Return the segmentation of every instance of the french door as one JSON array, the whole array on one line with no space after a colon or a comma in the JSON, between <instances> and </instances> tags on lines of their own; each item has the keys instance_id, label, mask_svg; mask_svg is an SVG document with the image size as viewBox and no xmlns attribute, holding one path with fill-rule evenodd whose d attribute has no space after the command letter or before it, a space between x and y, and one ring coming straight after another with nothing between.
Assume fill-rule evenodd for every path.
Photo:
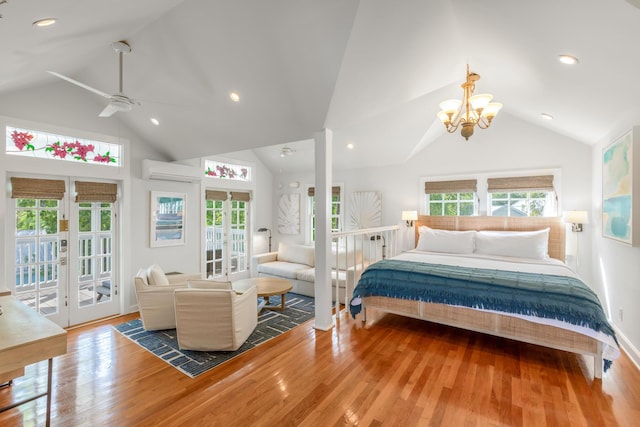
<instances>
[{"instance_id":1,"label":"french door","mask_svg":"<svg viewBox=\"0 0 640 427\"><path fill-rule=\"evenodd\" d=\"M54 181L60 192L55 193L31 191L13 193L9 206L13 206L14 216L15 280L14 294L19 300L63 327L77 324L118 313L119 305L116 260L117 215L115 202L77 202L68 196L75 192L76 181L55 179L11 178L14 187L24 184L35 188L50 185Z\"/></svg>"},{"instance_id":2,"label":"french door","mask_svg":"<svg viewBox=\"0 0 640 427\"><path fill-rule=\"evenodd\" d=\"M205 265L207 277L224 277L228 280L234 280L249 277L248 262L249 258L248 247L248 236L250 219L249 198L249 193L241 192L207 191L205 212L206 226L206 248Z\"/></svg>"}]
</instances>

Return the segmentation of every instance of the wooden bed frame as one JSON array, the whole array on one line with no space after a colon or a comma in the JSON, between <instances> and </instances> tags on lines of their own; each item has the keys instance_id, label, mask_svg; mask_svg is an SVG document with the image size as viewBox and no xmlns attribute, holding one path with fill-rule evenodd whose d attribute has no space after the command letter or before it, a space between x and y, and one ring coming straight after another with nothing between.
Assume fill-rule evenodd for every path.
<instances>
[{"instance_id":1,"label":"wooden bed frame","mask_svg":"<svg viewBox=\"0 0 640 427\"><path fill-rule=\"evenodd\" d=\"M579 333L566 330L553 326L539 324L518 318L500 314L474 310L469 308L385 297L371 296L362 298L362 319L366 322L366 309L374 309L492 335L594 357L594 376L601 379L603 368L602 343L595 339ZM550 227L549 244L549 255L564 262L565 244L565 227L560 218L488 217L462 217L420 216L415 226L417 239L419 226L425 225L431 228L450 230L490 230L513 231L533 231Z\"/></svg>"}]
</instances>

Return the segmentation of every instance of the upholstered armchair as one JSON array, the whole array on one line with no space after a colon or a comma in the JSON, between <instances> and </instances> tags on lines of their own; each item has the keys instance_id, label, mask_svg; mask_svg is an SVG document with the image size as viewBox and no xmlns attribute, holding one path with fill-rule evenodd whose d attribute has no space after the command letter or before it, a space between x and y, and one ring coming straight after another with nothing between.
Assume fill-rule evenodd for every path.
<instances>
[{"instance_id":1,"label":"upholstered armchair","mask_svg":"<svg viewBox=\"0 0 640 427\"><path fill-rule=\"evenodd\" d=\"M161 268L155 265L151 265L148 269L140 269L134 278L135 291L137 299L140 314L144 329L149 330L155 330L172 329L176 327L175 319L174 292L177 289L186 288L188 280L196 280L201 279L201 274L175 274L165 275Z\"/></svg>"},{"instance_id":2,"label":"upholstered armchair","mask_svg":"<svg viewBox=\"0 0 640 427\"><path fill-rule=\"evenodd\" d=\"M233 290L230 282L214 282L202 280L203 281L191 281L188 289L176 289L174 294L177 336L178 344L180 349L203 351L235 351L242 345L257 326L257 291L255 285L240 293Z\"/></svg>"}]
</instances>

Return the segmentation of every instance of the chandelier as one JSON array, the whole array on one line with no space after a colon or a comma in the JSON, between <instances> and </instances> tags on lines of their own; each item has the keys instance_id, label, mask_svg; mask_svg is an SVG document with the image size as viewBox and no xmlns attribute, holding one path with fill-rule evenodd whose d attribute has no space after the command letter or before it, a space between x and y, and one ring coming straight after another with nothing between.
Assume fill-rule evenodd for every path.
<instances>
[{"instance_id":1,"label":"chandelier","mask_svg":"<svg viewBox=\"0 0 640 427\"><path fill-rule=\"evenodd\" d=\"M446 130L450 133L455 132L461 126L461 135L467 140L472 136L476 125L482 129L487 129L498 112L502 108L502 104L497 102L490 102L493 97L491 94L483 94L473 95L475 88L475 82L480 79L480 75L469 71L469 66L467 63L467 71L466 82L460 84L464 92L462 101L453 99L442 102L439 105L442 110L438 114L438 116L445 126Z\"/></svg>"}]
</instances>

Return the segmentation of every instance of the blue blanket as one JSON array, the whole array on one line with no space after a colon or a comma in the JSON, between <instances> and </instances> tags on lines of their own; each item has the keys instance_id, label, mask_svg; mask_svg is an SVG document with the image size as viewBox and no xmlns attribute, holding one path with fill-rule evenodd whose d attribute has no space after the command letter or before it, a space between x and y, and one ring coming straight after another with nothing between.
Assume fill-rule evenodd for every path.
<instances>
[{"instance_id":1,"label":"blue blanket","mask_svg":"<svg viewBox=\"0 0 640 427\"><path fill-rule=\"evenodd\" d=\"M596 294L580 280L571 277L498 270L452 266L389 259L376 262L368 267L359 280L351 299L350 310L353 317L361 311L361 297L372 296L379 296L461 306L555 319L575 325L587 327L615 338L615 334L604 313ZM610 363L605 363L605 368L609 367Z\"/></svg>"}]
</instances>

